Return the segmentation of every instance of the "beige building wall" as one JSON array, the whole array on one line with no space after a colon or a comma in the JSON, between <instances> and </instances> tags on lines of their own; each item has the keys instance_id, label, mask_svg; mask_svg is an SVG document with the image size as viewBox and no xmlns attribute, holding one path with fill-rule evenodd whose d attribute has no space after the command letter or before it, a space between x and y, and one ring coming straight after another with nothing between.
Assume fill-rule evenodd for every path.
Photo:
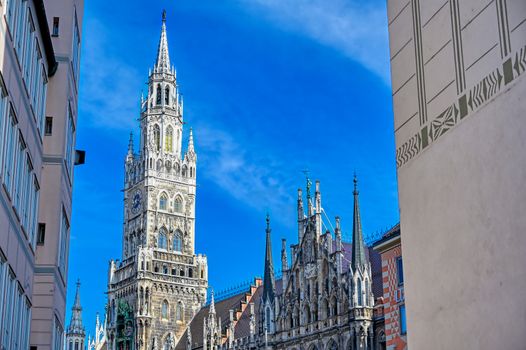
<instances>
[{"instance_id":1,"label":"beige building wall","mask_svg":"<svg viewBox=\"0 0 526 350\"><path fill-rule=\"evenodd\" d=\"M49 81L46 109L46 119L53 127L44 135L43 150L42 191L40 203L39 222L45 225L45 237L37 244L33 302L33 316L31 334L31 344L39 349L54 349L61 348L66 325L65 310L68 262L72 204L72 188L74 181L75 143L78 108L78 101L80 45L83 11L83 0L47 0L45 4L47 17L58 67L54 77Z\"/></svg>"},{"instance_id":2,"label":"beige building wall","mask_svg":"<svg viewBox=\"0 0 526 350\"><path fill-rule=\"evenodd\" d=\"M523 349L526 343L526 233L526 118L526 0L389 0L388 5L393 97L402 240L403 247L409 347L415 349Z\"/></svg>"},{"instance_id":3,"label":"beige building wall","mask_svg":"<svg viewBox=\"0 0 526 350\"><path fill-rule=\"evenodd\" d=\"M38 204L42 186L44 110L48 81L54 72L55 59L44 14L41 7L42 1L7 0L0 2L0 196L0 349L28 349L34 286L33 282L35 263L35 253L37 236Z\"/></svg>"}]
</instances>

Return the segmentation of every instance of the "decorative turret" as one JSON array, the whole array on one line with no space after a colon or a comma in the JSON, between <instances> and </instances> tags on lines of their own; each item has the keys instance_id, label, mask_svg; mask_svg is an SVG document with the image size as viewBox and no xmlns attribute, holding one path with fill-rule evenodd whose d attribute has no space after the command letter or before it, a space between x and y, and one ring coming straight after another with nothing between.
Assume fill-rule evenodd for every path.
<instances>
[{"instance_id":1,"label":"decorative turret","mask_svg":"<svg viewBox=\"0 0 526 350\"><path fill-rule=\"evenodd\" d=\"M288 265L287 250L287 246L286 239L282 237L281 261L282 277L282 289L286 291L288 280Z\"/></svg>"},{"instance_id":2,"label":"decorative turret","mask_svg":"<svg viewBox=\"0 0 526 350\"><path fill-rule=\"evenodd\" d=\"M298 189L297 209L298 219L298 242L301 242L303 234L304 228L304 216L305 218L304 210L302 194L302 190Z\"/></svg>"},{"instance_id":3,"label":"decorative turret","mask_svg":"<svg viewBox=\"0 0 526 350\"><path fill-rule=\"evenodd\" d=\"M336 226L335 230L336 242L336 263L337 275L339 276L342 272L342 238L340 222L340 218L338 216L335 218Z\"/></svg>"},{"instance_id":4,"label":"decorative turret","mask_svg":"<svg viewBox=\"0 0 526 350\"><path fill-rule=\"evenodd\" d=\"M82 308L80 302L80 281L78 280L76 284L76 293L73 307L72 308L71 320L66 332L66 344L71 344L71 348L78 349L84 349L85 335L85 331L84 327L82 323Z\"/></svg>"},{"instance_id":5,"label":"decorative turret","mask_svg":"<svg viewBox=\"0 0 526 350\"><path fill-rule=\"evenodd\" d=\"M262 298L264 303L268 302L273 303L275 295L275 282L273 262L272 256L271 237L270 218L267 213L266 222L266 245L265 262L264 269L263 294Z\"/></svg>"},{"instance_id":6,"label":"decorative turret","mask_svg":"<svg viewBox=\"0 0 526 350\"><path fill-rule=\"evenodd\" d=\"M275 329L274 323L275 321L275 299L276 295L274 269L272 255L271 234L270 221L270 217L267 213L266 220L266 246L264 270L263 293L259 311L260 313L260 319L264 321L260 323L260 333L273 333Z\"/></svg>"},{"instance_id":7,"label":"decorative turret","mask_svg":"<svg viewBox=\"0 0 526 350\"><path fill-rule=\"evenodd\" d=\"M352 244L352 254L351 267L353 271L356 271L358 268L363 269L366 264L365 249L363 240L363 236L360 216L359 203L359 198L358 200L359 193L357 189L357 179L355 173L353 183L354 181L354 189L353 193L354 197L354 208L353 221Z\"/></svg>"}]
</instances>

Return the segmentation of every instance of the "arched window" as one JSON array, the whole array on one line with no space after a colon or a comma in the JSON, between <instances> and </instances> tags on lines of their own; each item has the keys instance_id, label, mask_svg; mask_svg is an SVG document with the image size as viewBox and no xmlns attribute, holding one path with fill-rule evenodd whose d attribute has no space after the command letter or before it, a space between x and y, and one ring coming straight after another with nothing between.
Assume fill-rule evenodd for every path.
<instances>
[{"instance_id":1,"label":"arched window","mask_svg":"<svg viewBox=\"0 0 526 350\"><path fill-rule=\"evenodd\" d=\"M167 247L167 237L166 232L164 228L163 228L159 231L158 242L158 248L162 249L166 249Z\"/></svg>"},{"instance_id":2,"label":"arched window","mask_svg":"<svg viewBox=\"0 0 526 350\"><path fill-rule=\"evenodd\" d=\"M165 91L165 104L168 105L170 104L170 90L169 86L166 86Z\"/></svg>"},{"instance_id":3,"label":"arched window","mask_svg":"<svg viewBox=\"0 0 526 350\"><path fill-rule=\"evenodd\" d=\"M161 94L162 90L161 89L161 85L159 84L157 85L156 94L156 104L159 105L161 104Z\"/></svg>"},{"instance_id":4,"label":"arched window","mask_svg":"<svg viewBox=\"0 0 526 350\"><path fill-rule=\"evenodd\" d=\"M161 315L163 319L168 319L168 313L169 305L167 301L165 299L162 303L161 311Z\"/></svg>"},{"instance_id":5,"label":"arched window","mask_svg":"<svg viewBox=\"0 0 526 350\"><path fill-rule=\"evenodd\" d=\"M173 128L170 126L167 127L165 138L165 151L168 152L172 152L173 150Z\"/></svg>"},{"instance_id":6,"label":"arched window","mask_svg":"<svg viewBox=\"0 0 526 350\"><path fill-rule=\"evenodd\" d=\"M268 306L266 309L266 317L265 315L266 321L266 330L270 332L271 330L271 324L270 313L270 309Z\"/></svg>"},{"instance_id":7,"label":"arched window","mask_svg":"<svg viewBox=\"0 0 526 350\"><path fill-rule=\"evenodd\" d=\"M174 208L175 212L181 213L183 210L183 205L182 198L179 196L177 196L174 202Z\"/></svg>"},{"instance_id":8,"label":"arched window","mask_svg":"<svg viewBox=\"0 0 526 350\"><path fill-rule=\"evenodd\" d=\"M369 305L369 286L368 279L365 279L365 305Z\"/></svg>"},{"instance_id":9,"label":"arched window","mask_svg":"<svg viewBox=\"0 0 526 350\"><path fill-rule=\"evenodd\" d=\"M362 286L361 281L360 279L357 279L357 301L358 305L361 306L363 305Z\"/></svg>"},{"instance_id":10,"label":"arched window","mask_svg":"<svg viewBox=\"0 0 526 350\"><path fill-rule=\"evenodd\" d=\"M173 243L173 251L177 252L181 252L182 250L182 242L181 235L180 231L177 231L174 236Z\"/></svg>"},{"instance_id":11,"label":"arched window","mask_svg":"<svg viewBox=\"0 0 526 350\"><path fill-rule=\"evenodd\" d=\"M75 348L74 346L75 350L79 350L79 344L78 340L76 341L75 342Z\"/></svg>"},{"instance_id":12,"label":"arched window","mask_svg":"<svg viewBox=\"0 0 526 350\"><path fill-rule=\"evenodd\" d=\"M182 321L183 319L183 307L181 303L180 302L177 304L176 311L176 321Z\"/></svg>"},{"instance_id":13,"label":"arched window","mask_svg":"<svg viewBox=\"0 0 526 350\"><path fill-rule=\"evenodd\" d=\"M162 210L167 210L168 197L167 196L164 192L163 194L161 194L159 202L159 209Z\"/></svg>"},{"instance_id":14,"label":"arched window","mask_svg":"<svg viewBox=\"0 0 526 350\"><path fill-rule=\"evenodd\" d=\"M158 124L154 125L153 136L154 134L154 145L156 150L159 151L160 149L160 144L161 146L160 139L160 128Z\"/></svg>"}]
</instances>

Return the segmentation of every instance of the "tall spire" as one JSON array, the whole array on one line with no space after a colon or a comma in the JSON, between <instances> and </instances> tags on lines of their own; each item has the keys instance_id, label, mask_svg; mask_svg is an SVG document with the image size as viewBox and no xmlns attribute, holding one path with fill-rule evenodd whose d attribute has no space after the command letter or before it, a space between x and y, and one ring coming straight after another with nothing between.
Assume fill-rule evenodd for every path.
<instances>
[{"instance_id":1,"label":"tall spire","mask_svg":"<svg viewBox=\"0 0 526 350\"><path fill-rule=\"evenodd\" d=\"M155 70L158 72L170 72L170 62L169 55L167 38L166 29L166 10L163 10L162 17L162 24L160 40L158 48L157 59L155 66Z\"/></svg>"},{"instance_id":2,"label":"tall spire","mask_svg":"<svg viewBox=\"0 0 526 350\"><path fill-rule=\"evenodd\" d=\"M72 314L70 323L67 331L67 335L70 336L74 335L83 337L85 334L84 327L82 323L82 308L80 302L80 280L78 280L76 284L76 293L73 307L72 308Z\"/></svg>"},{"instance_id":3,"label":"tall spire","mask_svg":"<svg viewBox=\"0 0 526 350\"><path fill-rule=\"evenodd\" d=\"M265 263L264 270L263 293L263 302L271 301L269 302L274 303L275 289L275 283L274 270L272 256L271 234L270 221L270 217L267 213L266 220L266 244Z\"/></svg>"},{"instance_id":4,"label":"tall spire","mask_svg":"<svg viewBox=\"0 0 526 350\"><path fill-rule=\"evenodd\" d=\"M359 193L357 189L357 178L355 173L354 176L354 189L353 193L354 197L354 211L353 222L352 245L352 256L351 267L354 272L358 267L362 268L366 263L365 252L360 215L359 206L359 201L358 197Z\"/></svg>"}]
</instances>

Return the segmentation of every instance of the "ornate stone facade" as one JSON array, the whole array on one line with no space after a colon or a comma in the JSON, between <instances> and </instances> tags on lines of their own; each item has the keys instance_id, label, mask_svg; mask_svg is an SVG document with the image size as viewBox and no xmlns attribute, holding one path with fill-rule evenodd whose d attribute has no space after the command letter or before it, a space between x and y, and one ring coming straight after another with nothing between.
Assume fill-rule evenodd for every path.
<instances>
[{"instance_id":1,"label":"ornate stone facade","mask_svg":"<svg viewBox=\"0 0 526 350\"><path fill-rule=\"evenodd\" d=\"M194 253L195 222L196 172L197 155L194 148L191 128L187 149L183 156L182 142L183 126L183 103L179 91L175 70L170 64L166 31L166 16L163 12L162 28L156 63L149 75L147 96L141 100L139 153L135 153L133 140L131 136L125 164L124 211L124 227L122 241L122 261L110 261L108 280L108 300L106 314L106 339L108 349L172 349L185 330L188 323L205 302L207 286L207 258Z\"/></svg>"},{"instance_id":2,"label":"ornate stone facade","mask_svg":"<svg viewBox=\"0 0 526 350\"><path fill-rule=\"evenodd\" d=\"M298 243L291 246L291 263L289 264L286 241L282 240L281 260L283 276L276 281L272 256L270 218L267 216L266 239L266 248L263 283L257 279L250 289L216 303L212 297L210 305L200 310L177 345L177 349L185 350L202 349L208 350L227 349L285 349L334 350L338 349L365 350L385 349L385 339L377 339L378 334L383 334L383 318L376 301L382 294L380 256L364 244L359 209L357 183L355 178L353 222L352 226L353 244L343 242L340 218L336 217L334 230L322 233L322 213L320 182L316 182L314 198L311 198L311 182L307 181L307 210L305 214L302 190L298 190ZM374 269L369 262L375 259ZM376 286L373 291L373 279Z\"/></svg>"}]
</instances>

